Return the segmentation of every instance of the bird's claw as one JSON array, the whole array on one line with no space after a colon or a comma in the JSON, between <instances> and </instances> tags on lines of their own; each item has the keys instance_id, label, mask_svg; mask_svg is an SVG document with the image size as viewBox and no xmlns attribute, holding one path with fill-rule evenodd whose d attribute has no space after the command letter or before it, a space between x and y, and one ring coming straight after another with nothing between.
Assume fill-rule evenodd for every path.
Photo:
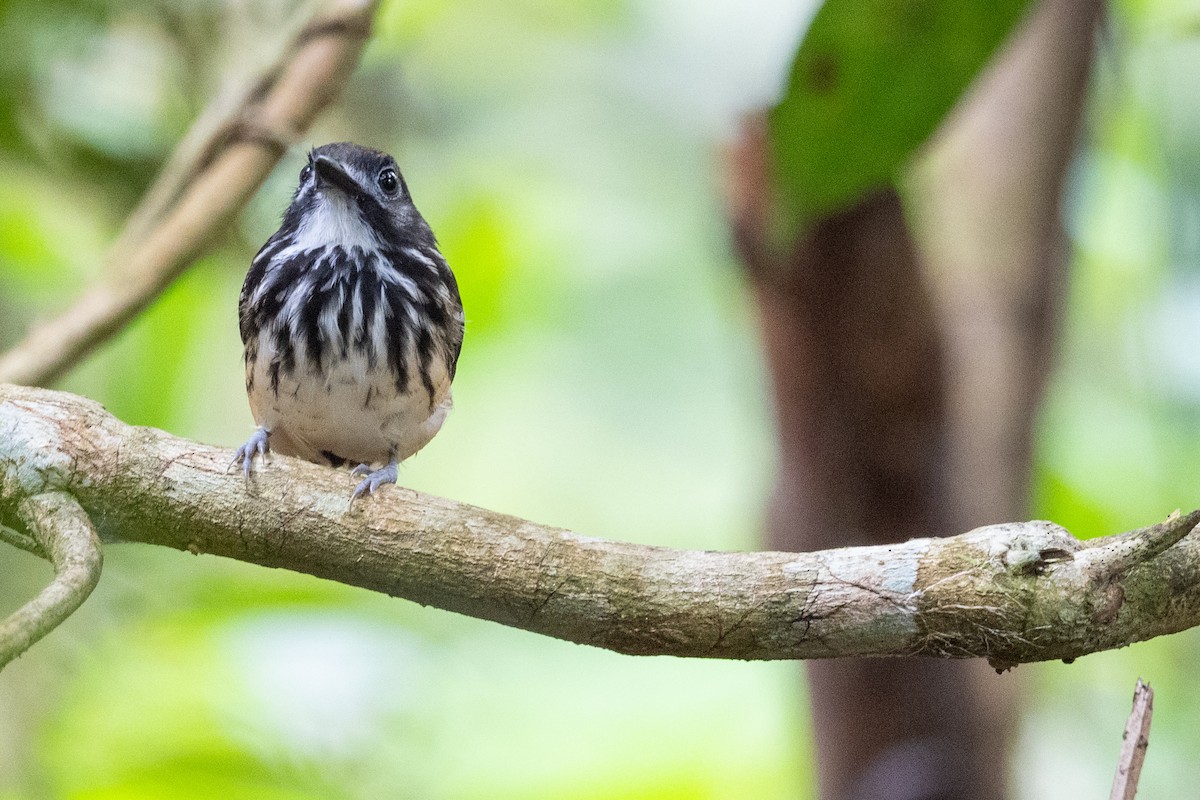
<instances>
[{"instance_id":1,"label":"bird's claw","mask_svg":"<svg viewBox=\"0 0 1200 800\"><path fill-rule=\"evenodd\" d=\"M350 471L352 476L365 475L364 479L359 483L351 495L350 502L351 508L356 499L364 495L374 493L383 485L396 483L398 476L397 464L393 462L373 472L368 464L361 464Z\"/></svg>"},{"instance_id":2,"label":"bird's claw","mask_svg":"<svg viewBox=\"0 0 1200 800\"><path fill-rule=\"evenodd\" d=\"M227 471L234 466L240 464L247 483L250 479L253 458L257 453L265 463L267 454L270 450L269 441L269 434L265 429L260 427L254 433L247 441L236 450L233 458L226 470Z\"/></svg>"}]
</instances>

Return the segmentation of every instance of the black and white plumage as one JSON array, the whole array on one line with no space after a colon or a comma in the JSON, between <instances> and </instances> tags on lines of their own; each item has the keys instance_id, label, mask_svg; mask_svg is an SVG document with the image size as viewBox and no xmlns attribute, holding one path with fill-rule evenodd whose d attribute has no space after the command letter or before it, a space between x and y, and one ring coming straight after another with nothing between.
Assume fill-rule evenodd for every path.
<instances>
[{"instance_id":1,"label":"black and white plumage","mask_svg":"<svg viewBox=\"0 0 1200 800\"><path fill-rule=\"evenodd\" d=\"M247 393L258 430L236 454L248 478L254 455L273 451L331 465L358 464L353 473L367 475L352 494L352 499L397 479L397 464L420 450L437 434L452 406L451 386L463 338L464 316L456 281L429 226L417 210L394 160L387 154L349 143L332 143L313 150L300 174L300 182L280 228L257 253L245 280L238 305L244 349Z\"/></svg>"}]
</instances>

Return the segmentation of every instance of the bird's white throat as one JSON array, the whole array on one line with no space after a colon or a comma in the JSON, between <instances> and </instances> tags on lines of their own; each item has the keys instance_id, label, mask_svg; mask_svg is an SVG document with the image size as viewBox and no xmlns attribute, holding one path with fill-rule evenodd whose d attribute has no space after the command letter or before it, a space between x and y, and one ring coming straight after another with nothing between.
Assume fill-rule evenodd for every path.
<instances>
[{"instance_id":1,"label":"bird's white throat","mask_svg":"<svg viewBox=\"0 0 1200 800\"><path fill-rule=\"evenodd\" d=\"M355 247L368 251L378 250L381 244L371 226L366 223L355 204L340 192L333 190L320 193L314 207L302 218L293 243L300 251L325 247L340 246L348 251Z\"/></svg>"}]
</instances>

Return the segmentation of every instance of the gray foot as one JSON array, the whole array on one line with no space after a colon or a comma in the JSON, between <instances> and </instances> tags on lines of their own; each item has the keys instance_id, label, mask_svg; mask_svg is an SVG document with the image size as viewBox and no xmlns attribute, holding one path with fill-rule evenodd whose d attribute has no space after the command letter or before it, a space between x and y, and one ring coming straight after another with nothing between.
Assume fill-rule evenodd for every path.
<instances>
[{"instance_id":1,"label":"gray foot","mask_svg":"<svg viewBox=\"0 0 1200 800\"><path fill-rule=\"evenodd\" d=\"M240 463L247 482L250 477L252 464L255 454L261 456L264 461L269 450L269 432L260 426L244 444L238 448L230 467Z\"/></svg>"},{"instance_id":2,"label":"gray foot","mask_svg":"<svg viewBox=\"0 0 1200 800\"><path fill-rule=\"evenodd\" d=\"M350 501L351 505L357 499L365 494L372 494L382 485L396 483L398 477L397 462L393 461L384 467L372 472L368 464L360 464L351 471L352 476L366 475L366 476L358 485L352 494Z\"/></svg>"}]
</instances>

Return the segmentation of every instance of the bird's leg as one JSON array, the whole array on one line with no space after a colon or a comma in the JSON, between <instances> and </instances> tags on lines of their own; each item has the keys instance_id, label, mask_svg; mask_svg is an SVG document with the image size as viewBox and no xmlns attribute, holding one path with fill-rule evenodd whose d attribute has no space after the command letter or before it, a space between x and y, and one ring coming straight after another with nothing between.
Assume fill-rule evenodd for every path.
<instances>
[{"instance_id":1,"label":"bird's leg","mask_svg":"<svg viewBox=\"0 0 1200 800\"><path fill-rule=\"evenodd\" d=\"M246 480L249 481L252 462L256 453L262 457L265 463L266 454L270 451L269 440L270 432L260 426L244 444L238 448L232 461L230 467L240 463Z\"/></svg>"},{"instance_id":2,"label":"bird's leg","mask_svg":"<svg viewBox=\"0 0 1200 800\"><path fill-rule=\"evenodd\" d=\"M366 476L358 485L352 494L350 500L351 504L362 495L374 493L382 485L396 482L398 478L398 461L392 460L389 464L372 472L369 464L361 464L350 471L352 476L366 475Z\"/></svg>"}]
</instances>

